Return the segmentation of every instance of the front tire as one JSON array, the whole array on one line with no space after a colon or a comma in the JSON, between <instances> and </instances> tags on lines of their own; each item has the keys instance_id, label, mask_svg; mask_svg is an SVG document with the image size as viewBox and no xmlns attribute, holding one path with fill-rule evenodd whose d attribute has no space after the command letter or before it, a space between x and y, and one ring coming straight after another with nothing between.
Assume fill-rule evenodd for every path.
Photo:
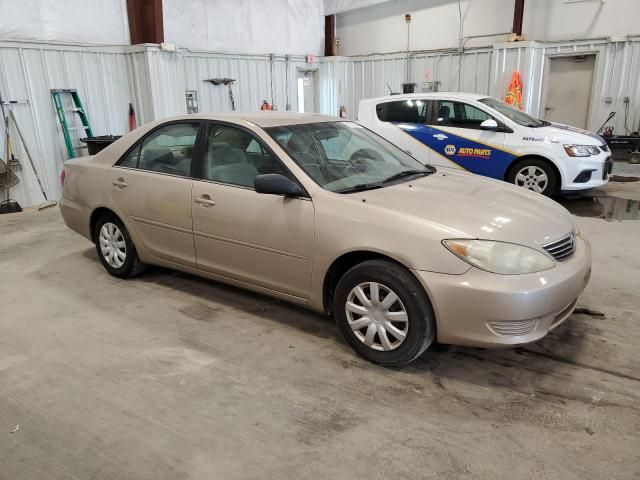
<instances>
[{"instance_id":1,"label":"front tire","mask_svg":"<svg viewBox=\"0 0 640 480\"><path fill-rule=\"evenodd\" d=\"M425 351L435 338L435 320L431 305L424 291L416 278L404 268L392 262L383 260L370 260L356 265L346 272L338 283L334 296L333 311L338 326L345 339L356 352L368 360L387 367L400 366L412 361Z\"/></svg>"},{"instance_id":2,"label":"front tire","mask_svg":"<svg viewBox=\"0 0 640 480\"><path fill-rule=\"evenodd\" d=\"M511 168L508 175L507 181L518 186L531 190L546 196L550 196L557 192L559 179L555 169L545 160L535 158L519 160Z\"/></svg>"},{"instance_id":3,"label":"front tire","mask_svg":"<svg viewBox=\"0 0 640 480\"><path fill-rule=\"evenodd\" d=\"M119 278L129 278L138 275L145 269L145 265L141 262L136 250L135 246L124 224L114 215L104 215L96 222L94 230L94 237L98 256L105 269L112 275Z\"/></svg>"}]
</instances>

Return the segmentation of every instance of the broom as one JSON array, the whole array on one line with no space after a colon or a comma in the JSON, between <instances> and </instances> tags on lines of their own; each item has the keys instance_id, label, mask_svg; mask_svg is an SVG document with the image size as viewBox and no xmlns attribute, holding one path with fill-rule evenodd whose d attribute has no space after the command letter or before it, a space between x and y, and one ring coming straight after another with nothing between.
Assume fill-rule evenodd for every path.
<instances>
[{"instance_id":1,"label":"broom","mask_svg":"<svg viewBox=\"0 0 640 480\"><path fill-rule=\"evenodd\" d=\"M22 208L16 200L11 199L10 195L11 177L11 173L10 164L14 157L9 128L9 123L8 118L5 114L4 103L0 94L0 108L1 110L5 128L6 154L6 183L5 181L6 199L0 202L0 214L22 212Z\"/></svg>"},{"instance_id":2,"label":"broom","mask_svg":"<svg viewBox=\"0 0 640 480\"><path fill-rule=\"evenodd\" d=\"M12 109L9 112L21 142L24 148L26 153L35 176L39 185L40 189L45 201L38 206L38 211L49 207L55 206L57 202L53 200L48 200L46 193L39 175L34 163L31 155L18 124Z\"/></svg>"}]
</instances>

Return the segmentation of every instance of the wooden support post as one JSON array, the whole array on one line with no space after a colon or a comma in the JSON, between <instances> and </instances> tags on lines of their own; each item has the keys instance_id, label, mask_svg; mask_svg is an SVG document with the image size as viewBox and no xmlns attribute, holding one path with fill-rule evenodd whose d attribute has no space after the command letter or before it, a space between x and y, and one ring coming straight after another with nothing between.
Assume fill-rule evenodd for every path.
<instances>
[{"instance_id":1,"label":"wooden support post","mask_svg":"<svg viewBox=\"0 0 640 480\"><path fill-rule=\"evenodd\" d=\"M514 11L513 25L512 32L518 36L518 37L522 36L523 20L524 10L524 6L525 0L515 0Z\"/></svg>"},{"instance_id":2,"label":"wooden support post","mask_svg":"<svg viewBox=\"0 0 640 480\"><path fill-rule=\"evenodd\" d=\"M325 41L324 56L334 56L336 51L335 49L336 47L336 20L335 15L326 15L325 18Z\"/></svg>"},{"instance_id":3,"label":"wooden support post","mask_svg":"<svg viewBox=\"0 0 640 480\"><path fill-rule=\"evenodd\" d=\"M164 42L163 23L162 0L127 0L127 8L131 40L131 44L150 43L154 43L159 44Z\"/></svg>"}]
</instances>

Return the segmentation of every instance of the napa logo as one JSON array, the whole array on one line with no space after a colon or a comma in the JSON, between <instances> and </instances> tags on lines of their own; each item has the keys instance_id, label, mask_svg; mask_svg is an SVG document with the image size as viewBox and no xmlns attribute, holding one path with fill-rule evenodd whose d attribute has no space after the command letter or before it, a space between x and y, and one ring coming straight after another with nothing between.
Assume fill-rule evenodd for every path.
<instances>
[{"instance_id":1,"label":"napa logo","mask_svg":"<svg viewBox=\"0 0 640 480\"><path fill-rule=\"evenodd\" d=\"M453 145L450 144L445 147L444 152L448 155L454 155L456 152L456 147Z\"/></svg>"}]
</instances>

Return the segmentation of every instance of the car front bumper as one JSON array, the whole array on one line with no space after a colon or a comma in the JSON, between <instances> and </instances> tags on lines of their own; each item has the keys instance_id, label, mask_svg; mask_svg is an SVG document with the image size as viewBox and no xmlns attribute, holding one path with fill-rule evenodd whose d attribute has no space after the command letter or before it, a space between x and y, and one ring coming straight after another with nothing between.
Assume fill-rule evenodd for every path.
<instances>
[{"instance_id":1,"label":"car front bumper","mask_svg":"<svg viewBox=\"0 0 640 480\"><path fill-rule=\"evenodd\" d=\"M567 157L556 163L561 171L562 181L561 190L566 191L572 191L583 190L602 186L608 183L612 170L612 161L609 153L603 153L597 156L581 158L577 157L573 158Z\"/></svg>"},{"instance_id":2,"label":"car front bumper","mask_svg":"<svg viewBox=\"0 0 640 480\"><path fill-rule=\"evenodd\" d=\"M422 271L413 271L427 292L433 306L437 324L437 340L441 343L481 347L513 346L532 342L541 338L568 318L574 310L577 299L588 283L591 271L591 251L588 243L578 235L574 254L568 259L557 264L555 268L535 274L515 275L497 275L473 268L461 275L452 275Z\"/></svg>"}]
</instances>

